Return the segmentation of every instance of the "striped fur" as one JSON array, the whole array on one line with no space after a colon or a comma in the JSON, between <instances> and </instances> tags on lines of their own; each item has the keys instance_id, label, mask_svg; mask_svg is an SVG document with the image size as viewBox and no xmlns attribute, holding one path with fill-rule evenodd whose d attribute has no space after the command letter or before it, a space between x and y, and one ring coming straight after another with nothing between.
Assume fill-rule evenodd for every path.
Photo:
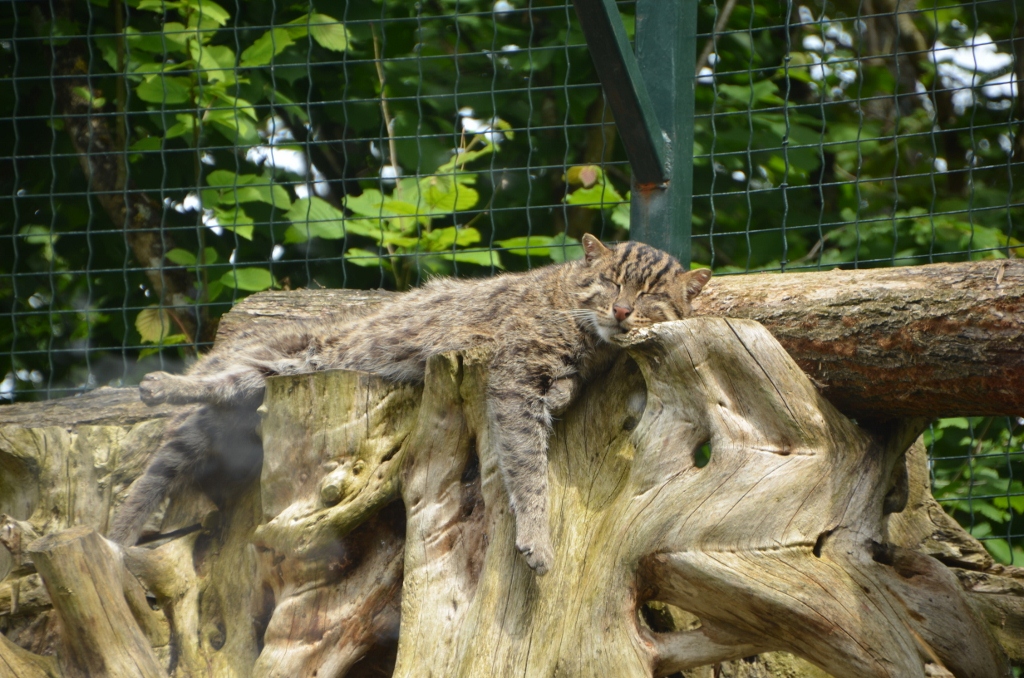
<instances>
[{"instance_id":1,"label":"striped fur","mask_svg":"<svg viewBox=\"0 0 1024 678\"><path fill-rule=\"evenodd\" d=\"M362 317L340 321L329 318L281 323L227 346L218 346L184 375L148 374L139 388L146 403L202 403L199 408L170 422L161 447L144 476L133 486L111 529L111 539L134 544L142 527L176 478L240 463L210 462L228 454L259 460L241 429L251 426L251 414L262 401L266 376L332 369L362 370L396 381L422 381L429 356L483 345L492 348L488 394L489 426L517 525L517 547L538 574L546 573L553 560L548 523L546 453L552 416L564 410L587 379L605 365L616 349L608 339L634 328L683 317L691 313L690 301L711 277L707 270L688 272L669 254L633 241L607 248L589 234L583 238L585 257L581 260L488 279L436 279ZM229 436L208 429L232 418L230 412L238 412Z\"/></svg>"}]
</instances>

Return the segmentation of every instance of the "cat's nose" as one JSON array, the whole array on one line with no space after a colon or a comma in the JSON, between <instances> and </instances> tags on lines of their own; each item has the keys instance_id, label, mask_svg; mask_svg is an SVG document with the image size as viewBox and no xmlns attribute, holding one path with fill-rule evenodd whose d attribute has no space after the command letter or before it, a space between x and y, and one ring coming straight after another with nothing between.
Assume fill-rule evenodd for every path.
<instances>
[{"instance_id":1,"label":"cat's nose","mask_svg":"<svg viewBox=\"0 0 1024 678\"><path fill-rule=\"evenodd\" d=\"M613 313L616 320L620 322L624 320L632 313L633 309L628 306L621 305L615 304L617 305L613 305Z\"/></svg>"}]
</instances>

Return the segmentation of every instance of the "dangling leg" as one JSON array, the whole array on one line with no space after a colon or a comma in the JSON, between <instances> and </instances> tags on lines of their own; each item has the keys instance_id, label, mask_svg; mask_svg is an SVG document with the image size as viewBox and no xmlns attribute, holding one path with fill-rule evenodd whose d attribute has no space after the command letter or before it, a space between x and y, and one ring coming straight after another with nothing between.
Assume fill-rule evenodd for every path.
<instances>
[{"instance_id":1,"label":"dangling leg","mask_svg":"<svg viewBox=\"0 0 1024 678\"><path fill-rule=\"evenodd\" d=\"M539 576L545 574L554 563L554 552L550 537L548 497L547 448L550 430L550 415L543 396L536 387L517 382L515 374L492 365L488 394L491 434L495 441L495 449L516 524L516 547Z\"/></svg>"}]
</instances>

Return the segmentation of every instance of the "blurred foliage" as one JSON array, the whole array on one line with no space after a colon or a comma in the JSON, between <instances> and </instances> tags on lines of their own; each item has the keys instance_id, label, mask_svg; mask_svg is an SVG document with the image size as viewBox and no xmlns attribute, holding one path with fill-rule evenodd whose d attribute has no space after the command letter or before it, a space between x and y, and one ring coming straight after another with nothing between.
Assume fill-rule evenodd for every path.
<instances>
[{"instance_id":1,"label":"blurred foliage","mask_svg":"<svg viewBox=\"0 0 1024 678\"><path fill-rule=\"evenodd\" d=\"M710 237L695 239L695 258L709 260L716 270L737 271L805 267L900 265L1020 255L1022 210L1020 186L1013 186L1014 154L1019 152L1017 100L1011 97L1013 21L1007 21L1009 8L995 3L921 2L898 23L876 3L880 15L859 17L857 3L827 3L825 10L797 7L795 30L783 31L772 3L737 8L728 26L753 28L720 36L712 83L709 68L697 89L698 108L713 113L697 119L696 138L705 171L695 171L695 193L709 195L695 203L695 214ZM902 55L892 58L892 42L901 43Z\"/></svg>"},{"instance_id":2,"label":"blurred foliage","mask_svg":"<svg viewBox=\"0 0 1024 678\"><path fill-rule=\"evenodd\" d=\"M955 418L940 420L925 435L925 443L929 450L933 479L933 494L943 507L983 543L997 562L1021 565L1024 561L1024 546L1020 537L1024 532L1024 418Z\"/></svg>"},{"instance_id":3,"label":"blurred foliage","mask_svg":"<svg viewBox=\"0 0 1024 678\"><path fill-rule=\"evenodd\" d=\"M104 385L131 383L156 366L191 359L235 300L268 287L408 287L436 274L487 275L578 257L584 231L611 240L628 238L630 176L571 6L548 0L427 0L415 3L333 0L281 3L202 0L94 0L46 3L14 2L0 6L2 78L0 232L7 253L0 258L0 300L10 320L0 325L0 399L50 397ZM921 0L912 12L889 0L795 4L768 0L735 4L697 77L694 162L693 260L720 273L810 268L884 266L1018 256L1024 252L1021 110L1012 55L1024 29L1015 4L985 1ZM91 192L57 97L66 51L86 78L73 93L118 143L128 185L160 206L165 270L185 271L191 286L173 298L159 298L147 273L155 262L135 260L122 225ZM950 500L985 480L985 454L967 460L960 419L936 426L937 473L937 487ZM971 529L1020 532L1019 509L992 499ZM699 4L700 49L727 3ZM1021 441L1011 427L992 423L984 445L1015 444ZM995 478L1023 477L1013 465L994 468ZM621 3L627 33L633 31L633 5Z\"/></svg>"}]
</instances>

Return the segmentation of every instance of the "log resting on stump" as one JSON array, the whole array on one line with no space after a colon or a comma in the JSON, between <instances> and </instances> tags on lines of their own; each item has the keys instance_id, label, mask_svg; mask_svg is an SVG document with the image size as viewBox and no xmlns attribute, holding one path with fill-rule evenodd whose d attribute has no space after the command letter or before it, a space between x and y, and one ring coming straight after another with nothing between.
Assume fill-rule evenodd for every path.
<instances>
[{"instance_id":1,"label":"log resting on stump","mask_svg":"<svg viewBox=\"0 0 1024 678\"><path fill-rule=\"evenodd\" d=\"M753 319L764 325L839 411L858 420L916 417L1024 415L1024 269L1024 260L1013 259L910 267L779 274L772 273L714 277L693 302L696 315ZM222 320L217 340L226 340L242 329L284 318L310 317L337 307L386 301L390 294L342 290L272 291L247 297Z\"/></svg>"},{"instance_id":2,"label":"log resting on stump","mask_svg":"<svg viewBox=\"0 0 1024 678\"><path fill-rule=\"evenodd\" d=\"M735 276L714 279L694 301L696 314L756 319L770 331L840 411L861 418L1024 415L1024 260L1003 260L897 268Z\"/></svg>"},{"instance_id":3,"label":"log resting on stump","mask_svg":"<svg viewBox=\"0 0 1024 678\"><path fill-rule=\"evenodd\" d=\"M924 419L878 419L875 397L903 417L922 413L905 399L867 389L844 402L829 386L844 373L834 366L814 373L819 386L846 409L840 415L783 349L807 369L808 344L822 357L830 342L799 342L792 337L859 336L864 350L841 350L835 366L888 357L896 371L921 360L914 341L881 345L882 309L842 316L850 276L881 276L880 272L809 274L800 288L761 302L764 323L783 344L753 321L695 317L631 334L623 357L556 422L549 453L550 507L557 562L548 576L537 578L514 550L514 525L485 424L486 353L470 352L431 359L424 386L394 385L363 373L333 372L270 379L262 411L263 476L218 508L188 488L175 496L150 527L181 534L103 558L122 582L128 638L146 638L161 669L174 676L673 675L711 677L710 664L721 663L721 675L748 675L749 662L734 659L784 649L837 676L1007 676L1007 658L1024 662L1024 572L999 565L930 498L924 450L911 444ZM0 514L0 616L0 673L13 666L26 675L75 675L68 658L65 616L49 598L68 574L43 564L46 539L90 544L99 537L59 532L75 524L104 530L110 511L153 451L163 419L176 408L145 409L133 391L107 391L80 399L0 408ZM220 325L222 342L255 323L387 301L387 294L322 291L255 295L244 301ZM1016 261L1003 268L970 263L948 289L975 302L974 319L1021 306L1024 281ZM967 362L967 370L1022 370L1024 348L1006 339L1020 330L1020 315L991 326ZM760 284L743 293L745 277L713 280L704 311L723 301L741 315L758 309L741 301L768 293ZM759 676L820 676L822 670L774 652L761 655ZM1022 399L992 380L976 399L1006 409ZM933 317L935 288L913 287L915 318ZM965 356L947 351L919 375L926 389L941 383L941 364ZM966 401L953 393L949 413L965 413ZM805 323L789 322L804 303ZM790 276L768 276L775 290ZM876 389L888 388L876 365Z\"/></svg>"}]
</instances>

